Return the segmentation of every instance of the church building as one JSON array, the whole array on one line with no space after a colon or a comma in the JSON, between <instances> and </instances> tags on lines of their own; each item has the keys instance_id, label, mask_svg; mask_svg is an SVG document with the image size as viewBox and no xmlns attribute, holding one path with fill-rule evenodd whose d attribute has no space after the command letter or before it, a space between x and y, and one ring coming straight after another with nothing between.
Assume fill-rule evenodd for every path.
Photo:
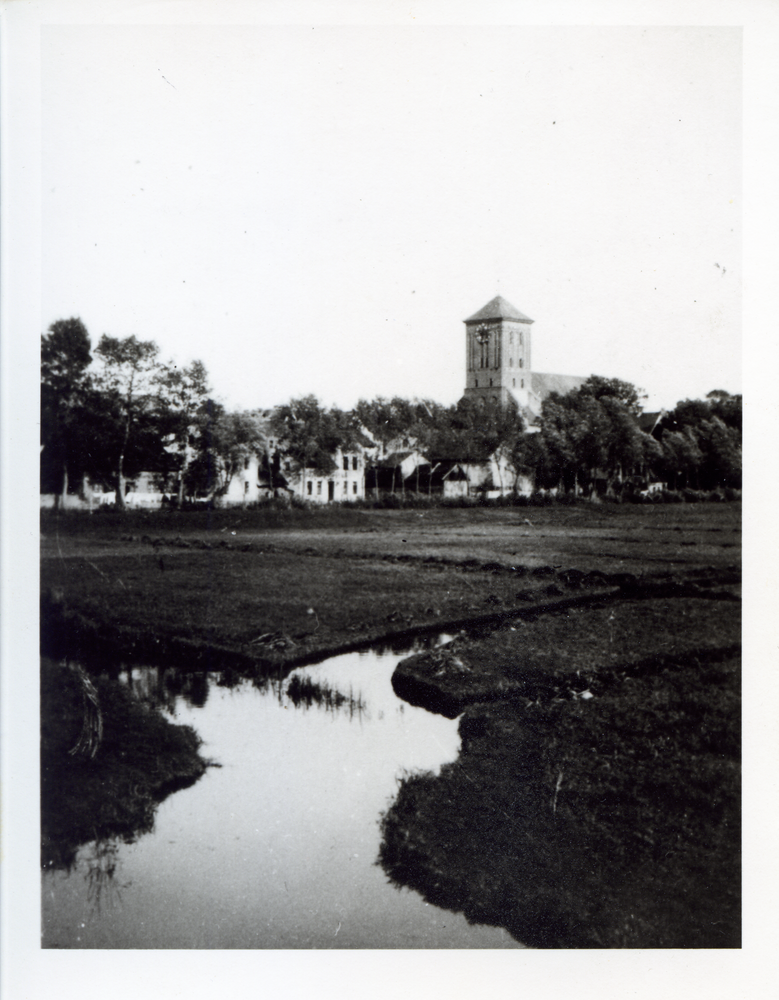
<instances>
[{"instance_id":1,"label":"church building","mask_svg":"<svg viewBox=\"0 0 779 1000\"><path fill-rule=\"evenodd\" d=\"M529 428L538 422L544 398L554 391L564 394L581 386L586 379L582 377L534 372L532 368L532 336L531 327L534 322L501 296L497 296L465 321L466 331L466 384L464 396L482 398L506 406L510 398L516 402Z\"/></svg>"}]
</instances>

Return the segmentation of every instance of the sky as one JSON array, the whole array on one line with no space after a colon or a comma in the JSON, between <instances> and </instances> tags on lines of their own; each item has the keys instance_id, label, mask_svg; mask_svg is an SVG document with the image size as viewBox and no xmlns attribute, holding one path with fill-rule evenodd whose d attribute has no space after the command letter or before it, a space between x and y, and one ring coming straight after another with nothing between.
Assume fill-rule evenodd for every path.
<instances>
[{"instance_id":1,"label":"sky","mask_svg":"<svg viewBox=\"0 0 779 1000\"><path fill-rule=\"evenodd\" d=\"M404 395L455 403L465 386L465 319L499 293L532 319L534 370L625 379L645 390L648 410L720 389L741 393L741 30L736 27L329 26L311 25L45 25L42 31L42 324L80 315L96 344L102 333L155 340L164 359L205 362L216 396L231 408L268 407L313 392L324 402L350 408L361 397Z\"/></svg>"}]
</instances>

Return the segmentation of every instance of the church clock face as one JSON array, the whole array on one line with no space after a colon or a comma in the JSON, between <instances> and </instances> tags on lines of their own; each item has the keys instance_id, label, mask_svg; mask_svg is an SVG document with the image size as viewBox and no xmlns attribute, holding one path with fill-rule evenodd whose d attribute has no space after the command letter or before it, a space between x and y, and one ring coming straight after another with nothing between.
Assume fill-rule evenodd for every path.
<instances>
[{"instance_id":1,"label":"church clock face","mask_svg":"<svg viewBox=\"0 0 779 1000\"><path fill-rule=\"evenodd\" d=\"M484 369L489 367L489 347L491 336L490 328L486 325L482 324L475 330L475 342L479 345L478 356L478 368Z\"/></svg>"}]
</instances>

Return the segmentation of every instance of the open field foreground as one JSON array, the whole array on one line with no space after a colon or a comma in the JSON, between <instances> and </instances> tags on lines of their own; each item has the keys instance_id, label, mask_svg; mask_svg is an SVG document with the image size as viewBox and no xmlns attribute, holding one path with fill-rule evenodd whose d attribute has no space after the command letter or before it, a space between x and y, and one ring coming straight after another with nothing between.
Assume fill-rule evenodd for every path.
<instances>
[{"instance_id":1,"label":"open field foreground","mask_svg":"<svg viewBox=\"0 0 779 1000\"><path fill-rule=\"evenodd\" d=\"M740 563L740 504L632 506L582 504L571 507L409 511L365 511L329 508L307 512L220 511L212 513L43 516L41 588L45 608L42 637L44 651L55 652L62 641L71 653L111 648L128 658L165 658L197 669L233 666L287 667L345 647L416 629L448 627L483 615L499 619L536 603L580 598L633 580L688 579L714 572L733 583Z\"/></svg>"},{"instance_id":2,"label":"open field foreground","mask_svg":"<svg viewBox=\"0 0 779 1000\"><path fill-rule=\"evenodd\" d=\"M579 504L560 507L399 510L236 511L43 516L42 520L41 647L46 656L75 656L95 671L120 661L143 661L199 670L231 669L248 676L285 675L297 664L313 662L333 652L435 631L457 635L452 643L405 659L396 668L392 684L403 699L460 721L461 754L439 774L410 774L382 819L381 864L394 883L411 887L437 906L464 912L469 920L506 927L519 941L534 947L739 947L740 941L740 503L653 506Z\"/></svg>"}]
</instances>

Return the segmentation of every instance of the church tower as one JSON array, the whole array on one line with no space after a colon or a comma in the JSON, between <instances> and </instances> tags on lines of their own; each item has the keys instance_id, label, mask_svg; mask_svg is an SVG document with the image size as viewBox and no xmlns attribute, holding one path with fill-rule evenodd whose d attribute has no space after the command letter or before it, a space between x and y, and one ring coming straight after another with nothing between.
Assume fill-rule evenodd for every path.
<instances>
[{"instance_id":1,"label":"church tower","mask_svg":"<svg viewBox=\"0 0 779 1000\"><path fill-rule=\"evenodd\" d=\"M483 398L505 406L512 397L520 407L527 407L532 393L531 364L531 325L533 321L500 296L496 297L465 321L466 331L466 397Z\"/></svg>"}]
</instances>

